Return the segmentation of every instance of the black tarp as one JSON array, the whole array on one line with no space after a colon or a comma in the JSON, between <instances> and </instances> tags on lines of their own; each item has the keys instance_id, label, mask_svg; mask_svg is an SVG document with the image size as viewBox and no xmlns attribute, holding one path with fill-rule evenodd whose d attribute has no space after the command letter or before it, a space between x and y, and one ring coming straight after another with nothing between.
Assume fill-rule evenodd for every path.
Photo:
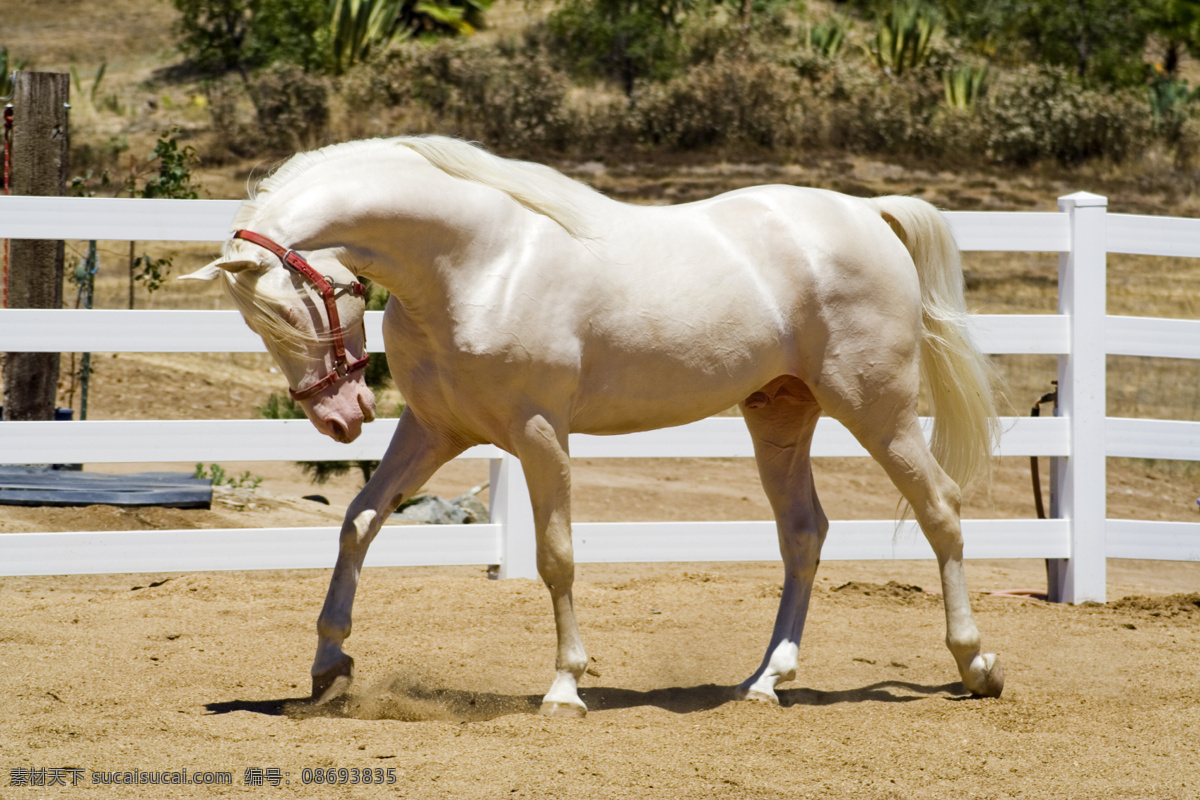
<instances>
[{"instance_id":1,"label":"black tarp","mask_svg":"<svg viewBox=\"0 0 1200 800\"><path fill-rule=\"evenodd\" d=\"M212 479L196 478L187 473L149 472L125 474L110 474L90 473L74 470L24 466L0 466L0 505L25 506L85 506L89 505L152 506L179 508L210 508L212 498Z\"/></svg>"}]
</instances>

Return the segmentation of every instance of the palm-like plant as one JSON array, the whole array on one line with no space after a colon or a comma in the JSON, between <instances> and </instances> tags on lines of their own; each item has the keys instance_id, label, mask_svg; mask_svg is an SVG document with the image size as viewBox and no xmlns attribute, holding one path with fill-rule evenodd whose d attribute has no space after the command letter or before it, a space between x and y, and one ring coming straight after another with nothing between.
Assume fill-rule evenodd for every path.
<instances>
[{"instance_id":1,"label":"palm-like plant","mask_svg":"<svg viewBox=\"0 0 1200 800\"><path fill-rule=\"evenodd\" d=\"M845 23L839 17L832 17L808 28L807 43L810 51L820 56L831 59L836 58L841 51L845 41L848 29Z\"/></svg>"},{"instance_id":2,"label":"palm-like plant","mask_svg":"<svg viewBox=\"0 0 1200 800\"><path fill-rule=\"evenodd\" d=\"M923 3L910 0L897 0L877 18L877 30L870 52L877 65L886 72L897 77L923 66L929 59L933 37L940 24L935 11Z\"/></svg>"},{"instance_id":3,"label":"palm-like plant","mask_svg":"<svg viewBox=\"0 0 1200 800\"><path fill-rule=\"evenodd\" d=\"M948 107L963 111L973 111L977 102L985 92L988 73L988 67L966 64L944 71L942 77L944 97Z\"/></svg>"},{"instance_id":4,"label":"palm-like plant","mask_svg":"<svg viewBox=\"0 0 1200 800\"><path fill-rule=\"evenodd\" d=\"M394 41L405 38L424 30L442 30L464 35L472 34L482 22L482 14L492 5L490 0L329 0L329 15L334 71L341 72L356 63L364 61L374 52Z\"/></svg>"},{"instance_id":5,"label":"palm-like plant","mask_svg":"<svg viewBox=\"0 0 1200 800\"><path fill-rule=\"evenodd\" d=\"M390 43L400 34L399 15L407 0L330 0L331 43L335 68L339 72L350 66L367 58L372 50Z\"/></svg>"}]
</instances>

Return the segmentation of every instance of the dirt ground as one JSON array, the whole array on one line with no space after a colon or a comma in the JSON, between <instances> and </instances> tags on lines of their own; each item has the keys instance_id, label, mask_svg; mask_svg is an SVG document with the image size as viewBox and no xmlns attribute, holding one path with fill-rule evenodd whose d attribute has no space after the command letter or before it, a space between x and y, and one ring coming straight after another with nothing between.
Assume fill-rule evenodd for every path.
<instances>
[{"instance_id":1,"label":"dirt ground","mask_svg":"<svg viewBox=\"0 0 1200 800\"><path fill-rule=\"evenodd\" d=\"M0 708L0 797L202 798L231 795L368 797L385 794L363 777L383 778L387 794L404 797L653 798L864 797L1191 798L1200 794L1200 700L1194 656L1200 649L1200 594L1179 592L1197 586L1198 565L1113 562L1109 582L1120 602L1079 608L983 593L1037 583L1040 563L979 561L970 565L977 616L988 647L1000 653L1008 672L1005 694L994 701L965 698L944 646L940 597L918 587L937 586L932 564L825 564L816 592L797 679L781 692L782 708L732 701L732 687L757 666L780 590L777 565L581 566L576 595L595 674L586 677L582 696L592 710L584 720L548 719L533 713L552 676L553 626L543 587L527 580L489 582L481 568L368 570L363 580L349 649L358 661L358 679L349 701L321 711L304 706L315 619L328 576L321 571L0 579L0 655L5 701ZM113 773L186 771L190 781L229 778L231 785L105 785ZM67 786L34 788L13 783L59 775ZM313 785L328 775L338 786Z\"/></svg>"}]
</instances>

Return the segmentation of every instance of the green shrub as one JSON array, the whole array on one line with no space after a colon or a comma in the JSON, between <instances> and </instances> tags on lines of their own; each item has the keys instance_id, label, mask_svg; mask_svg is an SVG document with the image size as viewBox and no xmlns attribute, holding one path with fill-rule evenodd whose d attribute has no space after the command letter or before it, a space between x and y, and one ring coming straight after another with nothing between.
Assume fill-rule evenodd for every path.
<instances>
[{"instance_id":1,"label":"green shrub","mask_svg":"<svg viewBox=\"0 0 1200 800\"><path fill-rule=\"evenodd\" d=\"M330 118L329 86L325 78L305 72L297 65L282 63L263 70L251 84L250 95L256 110L260 135L265 148L276 154L287 153L313 148L326 143Z\"/></svg>"},{"instance_id":2,"label":"green shrub","mask_svg":"<svg viewBox=\"0 0 1200 800\"><path fill-rule=\"evenodd\" d=\"M786 61L800 76L811 81L818 81L833 71L835 63L847 52L847 46L852 24L838 14L821 21L807 25L800 30L799 46Z\"/></svg>"},{"instance_id":3,"label":"green shrub","mask_svg":"<svg viewBox=\"0 0 1200 800\"><path fill-rule=\"evenodd\" d=\"M354 100L350 103L377 103L407 112L406 132L419 132L426 128L486 142L491 147L506 150L532 151L565 147L574 135L564 107L571 83L542 50L514 46L492 47L461 40L441 40L431 43L413 41L392 47L379 61L352 75Z\"/></svg>"},{"instance_id":4,"label":"green shrub","mask_svg":"<svg viewBox=\"0 0 1200 800\"><path fill-rule=\"evenodd\" d=\"M195 466L192 477L198 479L210 479L214 486L227 485L234 489L241 488L256 489L264 480L262 476L254 475L247 470L238 476L232 476L219 464L213 462L207 470L199 461Z\"/></svg>"},{"instance_id":5,"label":"green shrub","mask_svg":"<svg viewBox=\"0 0 1200 800\"><path fill-rule=\"evenodd\" d=\"M339 73L351 66L367 59L373 50L386 45L399 35L409 33L401 30L398 24L398 17L405 0L329 0L331 53L334 71Z\"/></svg>"},{"instance_id":6,"label":"green shrub","mask_svg":"<svg viewBox=\"0 0 1200 800\"><path fill-rule=\"evenodd\" d=\"M1143 150L1157 137L1191 162L1198 124L1182 136L1182 123L1191 117L1191 96L1171 84L1153 96L1159 116L1153 118L1146 90L1100 90L1061 67L1007 67L1001 58L976 67L977 55L964 58L956 40L934 39L922 22L896 28L917 30L916 44L897 47L890 62L906 65L883 81L873 58L845 45L847 22L832 23L823 29L801 28L789 43L790 53L756 38L744 53L736 53L731 7L702 10L683 29L684 67L670 79L638 78L635 104L616 83L575 78L553 58L553 33L544 26L533 26L520 43L479 44L478 40L407 41L394 46L338 79L351 135L440 132L478 140L506 154L537 158L551 154L589 159L632 155L630 151L741 148L737 157L786 154L791 148L821 146L865 153L1024 165L1039 161L1076 164L1089 159L1124 160ZM280 110L299 114L303 100L280 90ZM263 113L264 128L297 129Z\"/></svg>"},{"instance_id":7,"label":"green shrub","mask_svg":"<svg viewBox=\"0 0 1200 800\"><path fill-rule=\"evenodd\" d=\"M1191 116L1191 107L1200 94L1200 89L1192 89L1187 81L1160 76L1151 82L1148 88L1152 121L1155 132L1170 142L1178 141L1183 122Z\"/></svg>"},{"instance_id":8,"label":"green shrub","mask_svg":"<svg viewBox=\"0 0 1200 800\"><path fill-rule=\"evenodd\" d=\"M711 148L730 145L772 149L792 145L797 137L795 116L798 112L799 80L793 71L771 63L723 58L710 64L697 66L667 83L647 85L644 89L635 115L643 142L679 149Z\"/></svg>"},{"instance_id":9,"label":"green shrub","mask_svg":"<svg viewBox=\"0 0 1200 800\"><path fill-rule=\"evenodd\" d=\"M1151 137L1151 120L1144 100L1132 91L1089 89L1062 68L1043 67L1014 70L997 79L979 112L984 143L992 159L1000 163L1023 165L1042 160L1055 160L1064 165L1076 164L1092 158L1102 158L1120 162L1145 147Z\"/></svg>"},{"instance_id":10,"label":"green shrub","mask_svg":"<svg viewBox=\"0 0 1200 800\"><path fill-rule=\"evenodd\" d=\"M616 81L631 98L639 81L646 78L663 79L675 74L682 65L683 51L681 31L685 13L693 7L692 0L567 0L546 19L552 52L578 74L594 78L606 78Z\"/></svg>"},{"instance_id":11,"label":"green shrub","mask_svg":"<svg viewBox=\"0 0 1200 800\"><path fill-rule=\"evenodd\" d=\"M1058 66L1089 82L1111 85L1136 85L1143 82L1145 70L1143 56L1154 22L1155 3L1142 3L1125 0L1095 0L1064 2L1060 0L1024 0L1014 9L1019 20L1018 31L1028 43L1034 59L1041 64Z\"/></svg>"},{"instance_id":12,"label":"green shrub","mask_svg":"<svg viewBox=\"0 0 1200 800\"><path fill-rule=\"evenodd\" d=\"M928 147L931 141L931 124L939 105L940 93L932 82L916 76L901 77L886 81L879 80L878 73L854 64L842 64L833 72L830 85L826 88L825 141L832 146L858 152L901 154L929 154Z\"/></svg>"}]
</instances>

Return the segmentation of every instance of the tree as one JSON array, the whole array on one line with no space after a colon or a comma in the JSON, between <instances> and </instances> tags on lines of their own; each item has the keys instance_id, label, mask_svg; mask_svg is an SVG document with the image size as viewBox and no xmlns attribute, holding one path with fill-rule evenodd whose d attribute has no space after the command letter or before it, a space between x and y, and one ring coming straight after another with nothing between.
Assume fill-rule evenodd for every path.
<instances>
[{"instance_id":1,"label":"tree","mask_svg":"<svg viewBox=\"0 0 1200 800\"><path fill-rule=\"evenodd\" d=\"M665 78L678 67L682 49L680 30L684 14L692 5L692 0L568 0L547 19L556 48L583 73L617 80L632 101L637 79L650 77Z\"/></svg>"},{"instance_id":2,"label":"tree","mask_svg":"<svg viewBox=\"0 0 1200 800\"><path fill-rule=\"evenodd\" d=\"M986 55L991 56L1001 51L1006 44L1017 38L1019 3L1012 0L942 0L938 5L946 22L946 30L949 35L965 40Z\"/></svg>"},{"instance_id":3,"label":"tree","mask_svg":"<svg viewBox=\"0 0 1200 800\"><path fill-rule=\"evenodd\" d=\"M1148 5L1120 0L1024 0L1019 14L1021 35L1032 47L1034 57L1042 62L1071 68L1078 77L1109 84L1128 85L1139 83L1145 78L1142 57L1152 26L1154 9Z\"/></svg>"},{"instance_id":4,"label":"tree","mask_svg":"<svg viewBox=\"0 0 1200 800\"><path fill-rule=\"evenodd\" d=\"M297 64L306 69L319 69L327 66L329 57L328 0L171 0L181 15L176 27L181 37L181 47L197 69L216 76L235 70L247 83L251 72L281 60Z\"/></svg>"}]
</instances>

